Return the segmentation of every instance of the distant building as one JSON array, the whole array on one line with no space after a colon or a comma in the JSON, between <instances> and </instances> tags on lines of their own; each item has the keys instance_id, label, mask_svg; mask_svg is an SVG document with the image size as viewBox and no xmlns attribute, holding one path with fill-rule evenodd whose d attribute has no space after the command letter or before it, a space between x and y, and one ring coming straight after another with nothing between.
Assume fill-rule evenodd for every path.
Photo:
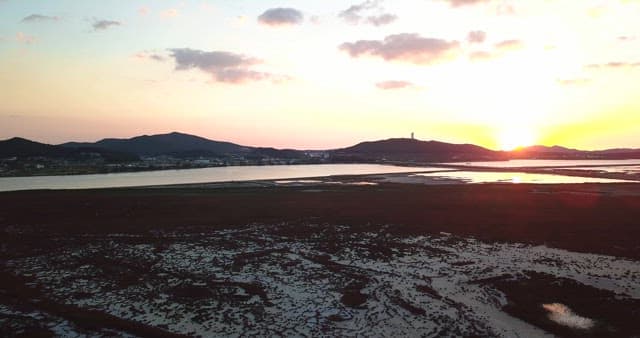
<instances>
[{"instance_id":1,"label":"distant building","mask_svg":"<svg viewBox=\"0 0 640 338\"><path fill-rule=\"evenodd\" d=\"M414 132L411 132L411 139L415 139L414 136Z\"/></svg>"},{"instance_id":2,"label":"distant building","mask_svg":"<svg viewBox=\"0 0 640 338\"><path fill-rule=\"evenodd\" d=\"M305 155L311 158L323 158L325 159L329 157L329 153L324 151L308 151L304 153L306 154Z\"/></svg>"}]
</instances>

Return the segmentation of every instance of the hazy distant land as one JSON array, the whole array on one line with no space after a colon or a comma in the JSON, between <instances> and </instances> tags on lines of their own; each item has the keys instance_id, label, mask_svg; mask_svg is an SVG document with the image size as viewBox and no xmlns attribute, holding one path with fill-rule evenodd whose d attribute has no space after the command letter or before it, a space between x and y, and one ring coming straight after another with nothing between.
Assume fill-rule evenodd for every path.
<instances>
[{"instance_id":1,"label":"hazy distant land","mask_svg":"<svg viewBox=\"0 0 640 338\"><path fill-rule=\"evenodd\" d=\"M532 146L512 151L497 151L470 144L456 144L434 141L423 141L407 138L400 138L361 143L347 148L320 150L302 150L244 146L228 142L215 141L196 136L175 132L167 134L134 137L129 139L106 139L93 143L69 142L58 145L48 145L16 137L8 140L0 141L0 176L62 175L103 173L245 165L315 164L326 163L378 163L402 165L423 165L440 162L495 161L514 159L563 159L568 160L601 159L640 159L640 149L613 149L597 151L584 151L559 147Z\"/></svg>"}]
</instances>

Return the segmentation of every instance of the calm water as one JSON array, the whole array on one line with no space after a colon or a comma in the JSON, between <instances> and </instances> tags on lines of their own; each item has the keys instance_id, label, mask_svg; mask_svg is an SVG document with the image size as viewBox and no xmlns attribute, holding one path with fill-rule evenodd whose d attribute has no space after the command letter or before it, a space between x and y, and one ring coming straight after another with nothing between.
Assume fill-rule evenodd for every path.
<instances>
[{"instance_id":1,"label":"calm water","mask_svg":"<svg viewBox=\"0 0 640 338\"><path fill-rule=\"evenodd\" d=\"M61 176L45 176L0 178L0 191L30 190L37 189L75 189L121 187L218 182L281 179L338 175L354 175L430 171L436 169L427 167L415 168L386 165L360 164L325 164L321 165L288 165L266 166L243 166L154 171L127 173Z\"/></svg>"},{"instance_id":2,"label":"calm water","mask_svg":"<svg viewBox=\"0 0 640 338\"><path fill-rule=\"evenodd\" d=\"M467 183L525 183L548 184L573 183L637 183L637 181L611 179L601 178L568 176L552 174L523 173L517 172L503 172L455 171L453 172L425 173L420 173L415 175L423 176L436 179L456 181Z\"/></svg>"},{"instance_id":3,"label":"calm water","mask_svg":"<svg viewBox=\"0 0 640 338\"><path fill-rule=\"evenodd\" d=\"M570 168L574 170L597 171L611 173L619 173L636 174L640 174L640 165L625 165L621 166L610 166L586 167L582 167Z\"/></svg>"},{"instance_id":4,"label":"calm water","mask_svg":"<svg viewBox=\"0 0 640 338\"><path fill-rule=\"evenodd\" d=\"M237 181L289 179L330 176L335 175L355 175L421 172L423 176L459 181L469 183L509 182L518 183L598 183L635 182L630 181L600 178L578 177L549 174L502 172L485 172L463 171L440 172L444 169L433 167L403 167L387 165L361 164L325 164L319 165L244 166L155 171L127 173L84 175L17 177L0 178L0 191L8 191L42 189L80 189L182 184ZM566 167L600 165L604 167L583 168L583 169L614 171L618 168L622 171L632 169L637 169L640 165L638 160L607 161L571 160L515 160L498 162L478 162L456 163L462 165L514 168L521 167ZM616 165L627 165L624 167L616 167ZM436 173L428 173L432 171L441 171Z\"/></svg>"},{"instance_id":5,"label":"calm water","mask_svg":"<svg viewBox=\"0 0 640 338\"><path fill-rule=\"evenodd\" d=\"M507 168L530 167L560 167L558 168L566 167L589 166L605 166L628 165L640 165L640 159L632 159L630 160L520 160L498 161L476 162L465 162L447 163L445 164L457 165L461 165L496 168Z\"/></svg>"}]
</instances>

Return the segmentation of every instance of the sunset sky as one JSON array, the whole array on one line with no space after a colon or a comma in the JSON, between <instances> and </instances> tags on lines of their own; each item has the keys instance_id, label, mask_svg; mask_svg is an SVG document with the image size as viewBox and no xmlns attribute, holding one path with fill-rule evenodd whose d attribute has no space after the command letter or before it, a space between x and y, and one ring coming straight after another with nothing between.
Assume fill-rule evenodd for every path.
<instances>
[{"instance_id":1,"label":"sunset sky","mask_svg":"<svg viewBox=\"0 0 640 338\"><path fill-rule=\"evenodd\" d=\"M20 136L42 142L93 141L108 137L123 137L179 131L246 145L319 149L349 146L360 141L409 136L413 131L418 139L477 144L497 150L530 144L559 145L584 149L640 146L640 0L519 0L273 1L269 0L185 1L61 0L0 0L0 139Z\"/></svg>"}]
</instances>

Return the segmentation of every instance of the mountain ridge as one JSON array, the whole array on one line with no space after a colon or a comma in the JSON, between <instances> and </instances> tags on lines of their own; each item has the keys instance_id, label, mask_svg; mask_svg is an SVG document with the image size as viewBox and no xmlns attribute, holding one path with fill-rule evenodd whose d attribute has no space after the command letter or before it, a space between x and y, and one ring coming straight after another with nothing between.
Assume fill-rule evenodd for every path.
<instances>
[{"instance_id":1,"label":"mountain ridge","mask_svg":"<svg viewBox=\"0 0 640 338\"><path fill-rule=\"evenodd\" d=\"M230 142L213 140L198 136L174 131L169 133L137 136L129 138L107 138L94 142L68 142L57 145L41 143L18 137L0 141L0 158L19 156L26 157L30 156L71 157L81 153L94 152L105 154L128 154L136 157L166 155L178 157L196 157L241 156L251 158L267 157L276 158L301 158L312 152L320 152L328 154L336 161L352 162L357 161L378 161L382 160L401 161L443 161L498 160L531 158L550 159L605 159L640 158L640 149L626 148L618 148L590 151L579 150L556 145L552 146L535 145L511 151L494 150L467 143L458 144L431 140L426 141L409 138L391 138L383 140L365 141L345 148L312 151L246 146Z\"/></svg>"},{"instance_id":2,"label":"mountain ridge","mask_svg":"<svg viewBox=\"0 0 640 338\"><path fill-rule=\"evenodd\" d=\"M363 160L370 160L376 158L383 157L389 160L408 161L443 160L476 160L499 159L502 154L498 152L479 146L471 144L458 144L435 141L434 140L424 141L411 138L392 138L384 140L362 142L350 147L338 149L334 151L335 155L346 157L359 157Z\"/></svg>"},{"instance_id":3,"label":"mountain ridge","mask_svg":"<svg viewBox=\"0 0 640 338\"><path fill-rule=\"evenodd\" d=\"M68 148L57 145L46 144L19 137L14 137L9 139L0 141L0 158L25 157L42 157L66 159L77 159L90 157L94 154L97 154L109 162L130 161L138 160L138 157L127 152L113 151L101 148L93 147L86 147L81 149L77 148Z\"/></svg>"},{"instance_id":4,"label":"mountain ridge","mask_svg":"<svg viewBox=\"0 0 640 338\"><path fill-rule=\"evenodd\" d=\"M89 147L94 147L131 152L140 155L150 156L162 154L198 151L208 152L212 154L221 154L250 152L249 148L231 142L215 141L198 136L177 132L172 132L167 134L145 135L137 136L129 138L106 138L93 143L87 142L69 142L61 144L61 146L78 148Z\"/></svg>"}]
</instances>

